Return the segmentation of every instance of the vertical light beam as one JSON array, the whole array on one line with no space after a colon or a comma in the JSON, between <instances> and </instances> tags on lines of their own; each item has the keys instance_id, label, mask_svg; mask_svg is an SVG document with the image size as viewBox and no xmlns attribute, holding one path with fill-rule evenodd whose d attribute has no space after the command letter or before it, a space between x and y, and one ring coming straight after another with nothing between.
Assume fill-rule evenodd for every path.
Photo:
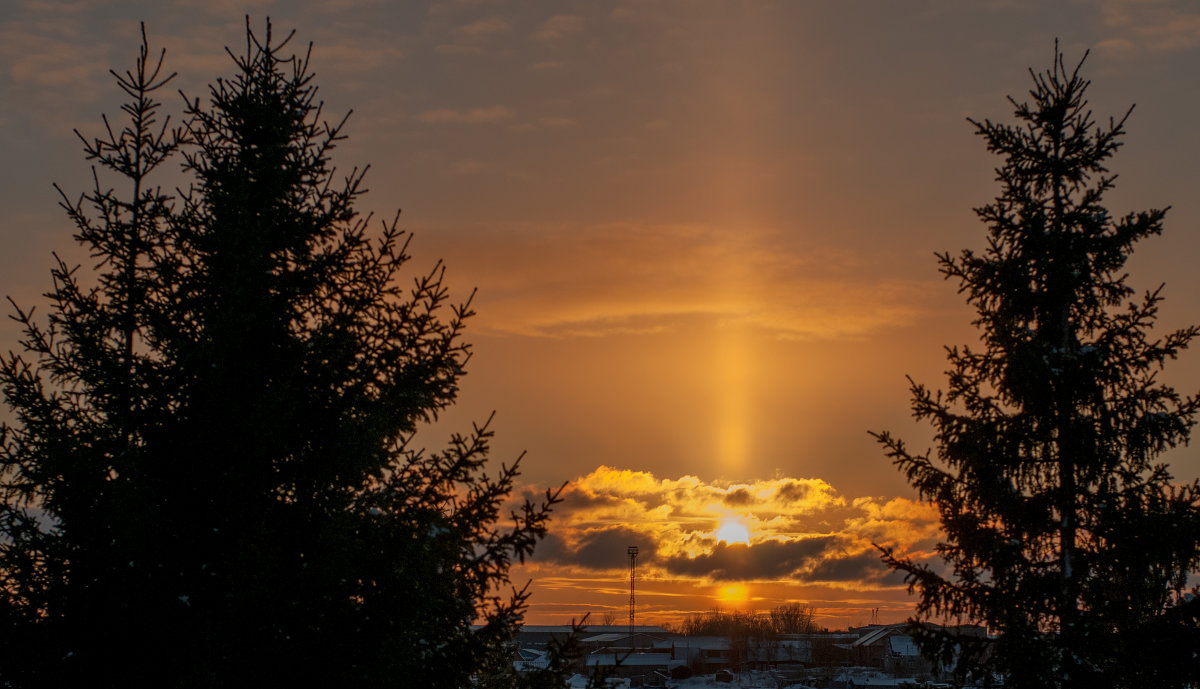
<instances>
[{"instance_id":1,"label":"vertical light beam","mask_svg":"<svg viewBox=\"0 0 1200 689\"><path fill-rule=\"evenodd\" d=\"M716 445L719 463L724 471L737 472L746 466L748 458L749 428L751 419L750 400L750 363L745 334L739 324L727 324L721 328L717 365L716 406L718 417L716 428Z\"/></svg>"}]
</instances>

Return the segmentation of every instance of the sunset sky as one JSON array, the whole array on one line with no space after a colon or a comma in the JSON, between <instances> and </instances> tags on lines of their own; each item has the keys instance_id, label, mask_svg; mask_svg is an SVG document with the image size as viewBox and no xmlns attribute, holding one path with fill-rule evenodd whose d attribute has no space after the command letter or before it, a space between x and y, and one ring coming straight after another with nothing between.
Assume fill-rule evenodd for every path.
<instances>
[{"instance_id":1,"label":"sunset sky","mask_svg":"<svg viewBox=\"0 0 1200 689\"><path fill-rule=\"evenodd\" d=\"M525 451L523 478L531 491L571 481L546 543L516 577L534 579L529 622L562 623L588 612L625 619L628 593L626 546L640 546L639 620L661 623L714 607L766 608L791 601L813 604L827 627L904 618L912 604L899 581L880 566L872 541L928 554L937 539L936 516L894 470L867 432L887 429L924 448L931 432L910 420L906 376L942 388L945 345L973 342L972 314L937 271L933 252L983 246L984 229L971 211L997 194L991 158L965 118L1011 119L1007 95L1025 97L1031 68L1048 68L1056 36L1072 65L1090 48L1091 104L1102 121L1137 104L1113 169L1121 175L1107 205L1115 214L1170 205L1165 235L1139 246L1128 267L1139 290L1166 283L1163 328L1200 323L1200 10L1194 3L1151 0L929 0L760 2L464 0L435 2L215 0L108 1L4 0L0 7L0 290L28 307L48 288L52 250L84 263L51 184L82 193L91 179L72 128L93 134L122 101L106 70L132 67L140 20L186 94L203 95L206 83L232 70L222 47L243 45L244 14L314 44L312 65L329 114L355 110L334 162L344 169L371 164L362 211L389 217L400 207L404 226L413 232L414 272L445 258L456 295L479 290L467 335L475 350L455 409L418 437L431 448L495 411L495 459L509 461ZM1188 393L1200 388L1200 351L1168 367L1165 378ZM1187 448L1168 457L1179 479L1200 476L1200 452ZM0 348L15 347L17 331L0 323ZM177 113L182 98L167 92L163 100Z\"/></svg>"}]
</instances>

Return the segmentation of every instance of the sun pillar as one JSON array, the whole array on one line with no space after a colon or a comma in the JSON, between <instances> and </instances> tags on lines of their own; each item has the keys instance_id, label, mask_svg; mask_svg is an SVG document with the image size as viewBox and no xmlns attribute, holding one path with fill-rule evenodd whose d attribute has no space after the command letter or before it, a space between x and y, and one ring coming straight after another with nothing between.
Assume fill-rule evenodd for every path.
<instances>
[{"instance_id":1,"label":"sun pillar","mask_svg":"<svg viewBox=\"0 0 1200 689\"><path fill-rule=\"evenodd\" d=\"M720 465L724 470L735 472L745 467L748 460L748 450L750 418L750 364L746 336L738 324L728 324L721 329L717 366L716 407L718 415L716 445Z\"/></svg>"}]
</instances>

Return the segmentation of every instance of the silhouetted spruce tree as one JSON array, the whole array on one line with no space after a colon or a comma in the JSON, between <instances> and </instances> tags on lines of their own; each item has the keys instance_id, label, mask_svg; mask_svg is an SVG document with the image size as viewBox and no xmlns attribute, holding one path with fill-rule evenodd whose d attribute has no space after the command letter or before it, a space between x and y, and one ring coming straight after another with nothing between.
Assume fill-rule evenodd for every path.
<instances>
[{"instance_id":1,"label":"silhouetted spruce tree","mask_svg":"<svg viewBox=\"0 0 1200 689\"><path fill-rule=\"evenodd\" d=\"M453 402L469 351L460 338L470 307L449 305L441 264L411 279L404 276L408 238L393 219L375 230L353 207L362 190L363 170L338 179L329 159L344 124L323 121L307 59L283 53L287 42L250 32L232 78L215 82L206 99L188 100L183 127L171 129L154 96L170 79L143 42L135 70L114 75L129 100L125 124L83 144L98 168L94 190L64 205L97 265L94 275L58 262L46 321L16 308L25 334L19 352L4 356L0 384L15 421L1 428L0 472L0 674L7 686L422 686L512 685L510 640L522 617L526 595L509 587L509 566L532 551L558 495L522 505L506 528L501 511L514 486L517 463L490 473L486 424L431 454L411 445L415 430ZM180 157L191 188L168 194L150 181L171 156Z\"/></svg>"},{"instance_id":2,"label":"silhouetted spruce tree","mask_svg":"<svg viewBox=\"0 0 1200 689\"><path fill-rule=\"evenodd\" d=\"M1157 337L1150 331L1157 317L1161 287L1138 299L1126 284L1125 262L1136 241L1161 232L1164 211L1154 210L1113 218L1100 202L1115 180L1105 165L1120 145L1126 117L1097 126L1083 96L1089 83L1065 67L1056 47L1053 68L1033 75L1032 102L1014 103L1015 125L971 121L990 149L1005 159L997 172L1002 191L994 202L976 211L989 230L986 251L939 255L942 274L956 280L978 314L982 348L949 348L948 388L943 394L912 383L914 416L934 424L937 453L915 454L886 432L876 436L921 495L939 508L945 539L937 548L942 565L917 562L885 550L885 559L919 596L915 620L919 644L927 656L985 682L999 675L1009 687L1183 687L1200 682L1198 603L1186 580L1200 563L1200 484L1176 485L1157 456L1187 441L1198 402L1157 381L1158 371L1199 333L1195 326ZM993 641L958 636L939 622L981 622L998 635Z\"/></svg>"}]
</instances>

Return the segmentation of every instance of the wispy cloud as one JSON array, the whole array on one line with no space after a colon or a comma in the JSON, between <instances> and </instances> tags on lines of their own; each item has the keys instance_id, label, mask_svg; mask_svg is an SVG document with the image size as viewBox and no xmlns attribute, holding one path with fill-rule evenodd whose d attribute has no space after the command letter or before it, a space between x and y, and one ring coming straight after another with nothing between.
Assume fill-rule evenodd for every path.
<instances>
[{"instance_id":1,"label":"wispy cloud","mask_svg":"<svg viewBox=\"0 0 1200 689\"><path fill-rule=\"evenodd\" d=\"M251 10L268 7L274 4L274 0L175 0L174 7L191 12L202 12L217 17L224 17L237 16Z\"/></svg>"},{"instance_id":2,"label":"wispy cloud","mask_svg":"<svg viewBox=\"0 0 1200 689\"><path fill-rule=\"evenodd\" d=\"M576 15L556 15L544 21L534 33L533 38L540 41L550 41L562 39L579 32L583 26L583 18Z\"/></svg>"},{"instance_id":3,"label":"wispy cloud","mask_svg":"<svg viewBox=\"0 0 1200 689\"><path fill-rule=\"evenodd\" d=\"M91 114L82 106L95 104L111 87L112 81L107 72L110 55L104 46L80 39L86 32L86 13L74 13L57 3L36 3L27 11L28 17L0 22L0 91L0 110L15 114L38 113L28 121L32 126L57 131L81 126L80 120Z\"/></svg>"},{"instance_id":4,"label":"wispy cloud","mask_svg":"<svg viewBox=\"0 0 1200 689\"><path fill-rule=\"evenodd\" d=\"M319 0L319 2L313 2L308 6L312 11L337 12L353 11L362 8L377 6L384 4L387 0Z\"/></svg>"},{"instance_id":5,"label":"wispy cloud","mask_svg":"<svg viewBox=\"0 0 1200 689\"><path fill-rule=\"evenodd\" d=\"M481 124L510 119L515 116L515 111L511 108L504 106L497 105L460 110L446 108L426 110L415 115L415 119L428 123L448 123Z\"/></svg>"},{"instance_id":6,"label":"wispy cloud","mask_svg":"<svg viewBox=\"0 0 1200 689\"><path fill-rule=\"evenodd\" d=\"M549 128L554 129L559 129L573 126L578 123L574 119L565 117L546 116L523 122L511 125L511 129L516 132L531 132Z\"/></svg>"},{"instance_id":7,"label":"wispy cloud","mask_svg":"<svg viewBox=\"0 0 1200 689\"><path fill-rule=\"evenodd\" d=\"M48 13L68 15L77 14L97 7L102 4L102 0L21 0L18 4L21 9L29 12L40 13Z\"/></svg>"},{"instance_id":8,"label":"wispy cloud","mask_svg":"<svg viewBox=\"0 0 1200 689\"><path fill-rule=\"evenodd\" d=\"M1200 10L1185 3L1165 2L1161 0L1105 0L1102 4L1102 15L1106 26L1118 34L1100 42L1098 48L1116 52L1126 52L1135 46L1152 52L1186 50L1200 45Z\"/></svg>"},{"instance_id":9,"label":"wispy cloud","mask_svg":"<svg viewBox=\"0 0 1200 689\"><path fill-rule=\"evenodd\" d=\"M354 75L361 79L365 79L371 74L404 57L404 52L392 44L381 41L375 41L367 45L360 42L325 42L315 47L313 53L316 68L323 71L330 69L340 76Z\"/></svg>"},{"instance_id":10,"label":"wispy cloud","mask_svg":"<svg viewBox=\"0 0 1200 689\"><path fill-rule=\"evenodd\" d=\"M81 17L57 3L34 3L27 13L27 18L0 22L0 57L4 58L6 75L16 83L47 87L83 88L106 72L104 47L80 40L86 29Z\"/></svg>"},{"instance_id":11,"label":"wispy cloud","mask_svg":"<svg viewBox=\"0 0 1200 689\"><path fill-rule=\"evenodd\" d=\"M466 265L480 286L481 316L474 326L493 333L540 337L594 337L633 332L656 332L683 327L701 319L721 325L759 329L785 339L861 338L893 326L910 323L922 313L929 293L940 285L937 281L915 282L874 276L871 269L848 257L786 245L775 235L738 228L674 225L613 224L595 227L532 227L477 237L473 240L488 247L487 256L505 256L505 260Z\"/></svg>"},{"instance_id":12,"label":"wispy cloud","mask_svg":"<svg viewBox=\"0 0 1200 689\"><path fill-rule=\"evenodd\" d=\"M476 37L508 32L511 28L510 22L497 16L480 19L458 28L457 33L468 36Z\"/></svg>"},{"instance_id":13,"label":"wispy cloud","mask_svg":"<svg viewBox=\"0 0 1200 689\"><path fill-rule=\"evenodd\" d=\"M456 27L451 30L448 37L436 46L435 52L445 55L482 55L487 52L486 48L511 31L512 25L508 20L500 17L484 17Z\"/></svg>"}]
</instances>

